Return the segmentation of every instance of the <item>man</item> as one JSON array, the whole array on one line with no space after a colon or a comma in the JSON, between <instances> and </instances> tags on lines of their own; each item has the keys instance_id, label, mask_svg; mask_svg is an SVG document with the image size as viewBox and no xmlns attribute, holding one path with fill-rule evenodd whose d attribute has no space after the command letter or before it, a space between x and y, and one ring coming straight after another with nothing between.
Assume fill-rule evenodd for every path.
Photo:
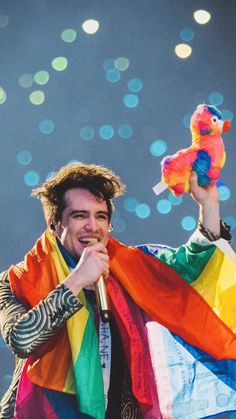
<instances>
[{"instance_id":1,"label":"man","mask_svg":"<svg viewBox=\"0 0 236 419\"><path fill-rule=\"evenodd\" d=\"M1 404L1 418L13 418L14 410L16 419L77 418L158 418L162 418L159 396L155 383L155 369L152 362L146 328L148 316L161 323L188 340L188 326L183 326L177 315L164 312L168 301L158 290L156 302L160 308L153 307L151 291L156 287L156 274L164 277L169 268L167 258L172 259L171 264L177 272L181 270L189 274L195 261L204 268L212 253L213 246L201 247L193 251L190 244L180 250L167 249L167 254L161 247L136 249L125 247L109 237L113 207L112 198L123 194L124 187L120 179L109 170L99 166L76 163L62 168L51 178L32 192L41 200L48 228L22 262L1 275L0 285L1 331L6 343L16 355L16 366L12 383ZM200 228L205 235L216 240L222 234L228 235L228 229L220 221L218 189L210 184L204 188L198 186L196 173L191 176L191 194L200 207ZM100 321L97 304L94 295L94 285L101 276L106 280L112 316L108 325ZM174 284L185 283L177 274L173 273ZM190 336L190 343L198 345L198 337ZM204 262L202 257L198 259L198 253L202 255L202 248L206 255ZM149 255L159 253L159 261Z\"/></svg>"}]
</instances>

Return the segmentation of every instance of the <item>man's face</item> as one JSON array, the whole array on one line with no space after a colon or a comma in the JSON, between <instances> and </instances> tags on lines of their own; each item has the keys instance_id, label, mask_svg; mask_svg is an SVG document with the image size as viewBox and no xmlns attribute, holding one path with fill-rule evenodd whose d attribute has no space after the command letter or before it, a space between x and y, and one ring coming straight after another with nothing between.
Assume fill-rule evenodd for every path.
<instances>
[{"instance_id":1,"label":"man's face","mask_svg":"<svg viewBox=\"0 0 236 419\"><path fill-rule=\"evenodd\" d=\"M78 261L84 249L88 246L90 241L93 240L101 241L105 244L107 243L109 230L108 211L106 201L97 198L87 190L82 188L74 188L66 191L64 195L64 198L66 206L62 213L61 220L56 227L56 235L60 238L61 242L69 253Z\"/></svg>"}]
</instances>

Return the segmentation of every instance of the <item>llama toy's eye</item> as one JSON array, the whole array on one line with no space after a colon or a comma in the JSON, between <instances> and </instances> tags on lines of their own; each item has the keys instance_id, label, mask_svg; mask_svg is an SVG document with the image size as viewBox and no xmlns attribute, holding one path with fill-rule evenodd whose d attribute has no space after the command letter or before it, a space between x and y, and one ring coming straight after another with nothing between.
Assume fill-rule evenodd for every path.
<instances>
[{"instance_id":1,"label":"llama toy's eye","mask_svg":"<svg viewBox=\"0 0 236 419\"><path fill-rule=\"evenodd\" d=\"M215 124L218 122L218 118L215 116L214 115L211 119L212 123Z\"/></svg>"}]
</instances>

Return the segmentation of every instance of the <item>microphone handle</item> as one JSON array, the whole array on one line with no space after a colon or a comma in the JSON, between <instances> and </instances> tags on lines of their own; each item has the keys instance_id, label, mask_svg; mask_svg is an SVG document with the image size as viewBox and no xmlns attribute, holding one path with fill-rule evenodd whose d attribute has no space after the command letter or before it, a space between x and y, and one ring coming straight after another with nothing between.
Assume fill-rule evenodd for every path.
<instances>
[{"instance_id":1,"label":"microphone handle","mask_svg":"<svg viewBox=\"0 0 236 419\"><path fill-rule=\"evenodd\" d=\"M95 285L95 290L97 301L97 305L98 305L101 318L104 323L109 322L111 313L109 309L108 298L105 283L103 276L101 275L97 281Z\"/></svg>"}]
</instances>

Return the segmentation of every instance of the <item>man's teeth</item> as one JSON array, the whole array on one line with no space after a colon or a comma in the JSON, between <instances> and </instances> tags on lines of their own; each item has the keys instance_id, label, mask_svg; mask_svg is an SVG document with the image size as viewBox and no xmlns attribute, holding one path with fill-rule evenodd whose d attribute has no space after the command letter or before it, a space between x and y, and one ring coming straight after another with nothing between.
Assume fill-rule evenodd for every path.
<instances>
[{"instance_id":1,"label":"man's teeth","mask_svg":"<svg viewBox=\"0 0 236 419\"><path fill-rule=\"evenodd\" d=\"M81 238L78 240L82 243L87 244L94 244L98 242L98 239L96 238Z\"/></svg>"}]
</instances>

